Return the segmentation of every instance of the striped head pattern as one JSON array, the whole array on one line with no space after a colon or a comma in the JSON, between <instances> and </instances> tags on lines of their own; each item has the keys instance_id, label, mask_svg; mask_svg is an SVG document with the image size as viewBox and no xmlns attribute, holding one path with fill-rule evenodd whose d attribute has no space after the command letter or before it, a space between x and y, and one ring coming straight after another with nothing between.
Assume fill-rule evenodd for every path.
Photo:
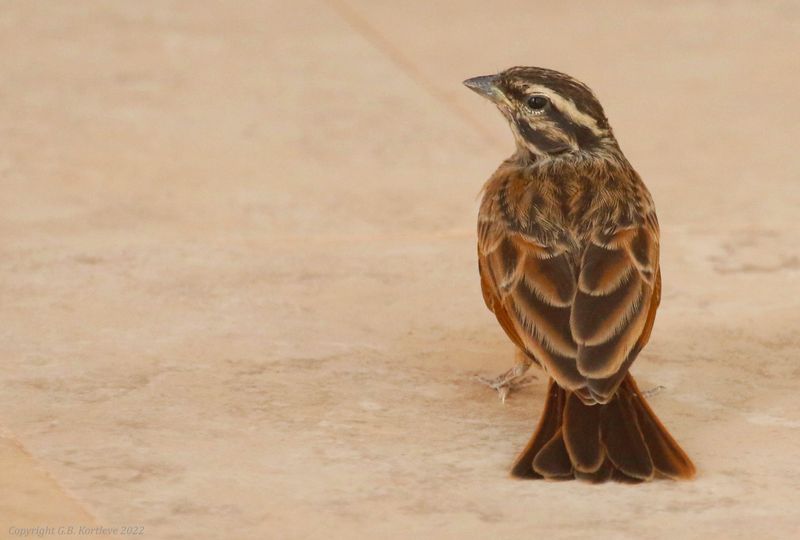
<instances>
[{"instance_id":1,"label":"striped head pattern","mask_svg":"<svg viewBox=\"0 0 800 540\"><path fill-rule=\"evenodd\" d=\"M535 67L513 67L498 74L472 78L463 82L466 86L494 103L507 119L519 149L528 152L534 156L553 156L567 153L586 152L617 147L616 142L601 105L592 92L585 84L565 74L552 70Z\"/></svg>"}]
</instances>

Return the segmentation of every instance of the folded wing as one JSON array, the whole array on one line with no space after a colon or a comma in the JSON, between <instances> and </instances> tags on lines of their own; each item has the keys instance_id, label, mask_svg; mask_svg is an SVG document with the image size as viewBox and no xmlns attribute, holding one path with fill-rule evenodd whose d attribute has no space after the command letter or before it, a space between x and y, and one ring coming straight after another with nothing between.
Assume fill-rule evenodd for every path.
<instances>
[{"instance_id":1,"label":"folded wing","mask_svg":"<svg viewBox=\"0 0 800 540\"><path fill-rule=\"evenodd\" d=\"M587 401L608 402L638 353L647 341L657 305L660 282L658 267L658 237L654 219L639 226L609 233L595 233L579 253L572 253L563 248L542 245L526 236L506 229L498 222L483 222L479 231L479 262L484 298L506 332L517 345L534 357L562 388L576 391Z\"/></svg>"}]
</instances>

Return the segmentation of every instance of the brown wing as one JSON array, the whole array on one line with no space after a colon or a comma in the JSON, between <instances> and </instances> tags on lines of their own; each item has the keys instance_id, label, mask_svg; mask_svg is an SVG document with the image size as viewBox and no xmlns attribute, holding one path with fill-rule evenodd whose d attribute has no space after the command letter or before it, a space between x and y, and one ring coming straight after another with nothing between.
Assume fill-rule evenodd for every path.
<instances>
[{"instance_id":1,"label":"brown wing","mask_svg":"<svg viewBox=\"0 0 800 540\"><path fill-rule=\"evenodd\" d=\"M497 222L482 222L479 231L479 263L484 299L512 341L535 358L560 386L572 390L587 388L595 400L605 402L611 397L638 353L646 342L654 319L660 281L658 269L658 234L654 219L643 226L605 235L595 235L578 258L559 248L540 244L528 237L508 230Z\"/></svg>"},{"instance_id":2,"label":"brown wing","mask_svg":"<svg viewBox=\"0 0 800 540\"><path fill-rule=\"evenodd\" d=\"M622 230L611 235L597 235L588 243L583 252L577 290L572 308L570 323L573 337L578 345L577 368L587 379L588 388L596 400L605 402L611 397L632 363L649 338L660 298L660 273L658 257L658 231L654 216L641 226Z\"/></svg>"},{"instance_id":3,"label":"brown wing","mask_svg":"<svg viewBox=\"0 0 800 540\"><path fill-rule=\"evenodd\" d=\"M508 230L500 223L488 221L480 224L478 254L484 299L512 341L536 360L565 388L576 389L586 386L585 377L581 376L576 367L577 346L572 337L570 326L570 309L576 290L576 276L571 259L565 251L540 244L528 237Z\"/></svg>"}]
</instances>

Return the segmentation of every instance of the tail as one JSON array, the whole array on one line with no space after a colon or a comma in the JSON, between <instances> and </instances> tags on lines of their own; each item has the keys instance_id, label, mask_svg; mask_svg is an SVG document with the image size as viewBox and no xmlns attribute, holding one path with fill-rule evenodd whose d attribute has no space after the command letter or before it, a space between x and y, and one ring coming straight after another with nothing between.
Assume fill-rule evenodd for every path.
<instances>
[{"instance_id":1,"label":"tail","mask_svg":"<svg viewBox=\"0 0 800 540\"><path fill-rule=\"evenodd\" d=\"M676 479L689 479L695 475L695 466L655 415L639 390L632 376L628 374L611 400L605 404L586 405L573 393L560 388L554 381L550 380L546 403L537 429L527 446L517 459L512 469L512 476L524 478L569 479L576 478L596 482L611 480L635 483L661 477Z\"/></svg>"}]
</instances>

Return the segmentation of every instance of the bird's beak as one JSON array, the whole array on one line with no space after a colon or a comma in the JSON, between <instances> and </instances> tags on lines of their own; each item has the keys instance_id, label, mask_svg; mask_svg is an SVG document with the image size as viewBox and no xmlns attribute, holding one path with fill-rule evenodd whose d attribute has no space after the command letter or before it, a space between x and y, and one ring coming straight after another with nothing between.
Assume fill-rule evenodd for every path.
<instances>
[{"instance_id":1,"label":"bird's beak","mask_svg":"<svg viewBox=\"0 0 800 540\"><path fill-rule=\"evenodd\" d=\"M464 85L480 95L496 103L504 98L504 95L497 85L499 77L496 75L488 75L484 76L480 76L468 79L462 82Z\"/></svg>"}]
</instances>

